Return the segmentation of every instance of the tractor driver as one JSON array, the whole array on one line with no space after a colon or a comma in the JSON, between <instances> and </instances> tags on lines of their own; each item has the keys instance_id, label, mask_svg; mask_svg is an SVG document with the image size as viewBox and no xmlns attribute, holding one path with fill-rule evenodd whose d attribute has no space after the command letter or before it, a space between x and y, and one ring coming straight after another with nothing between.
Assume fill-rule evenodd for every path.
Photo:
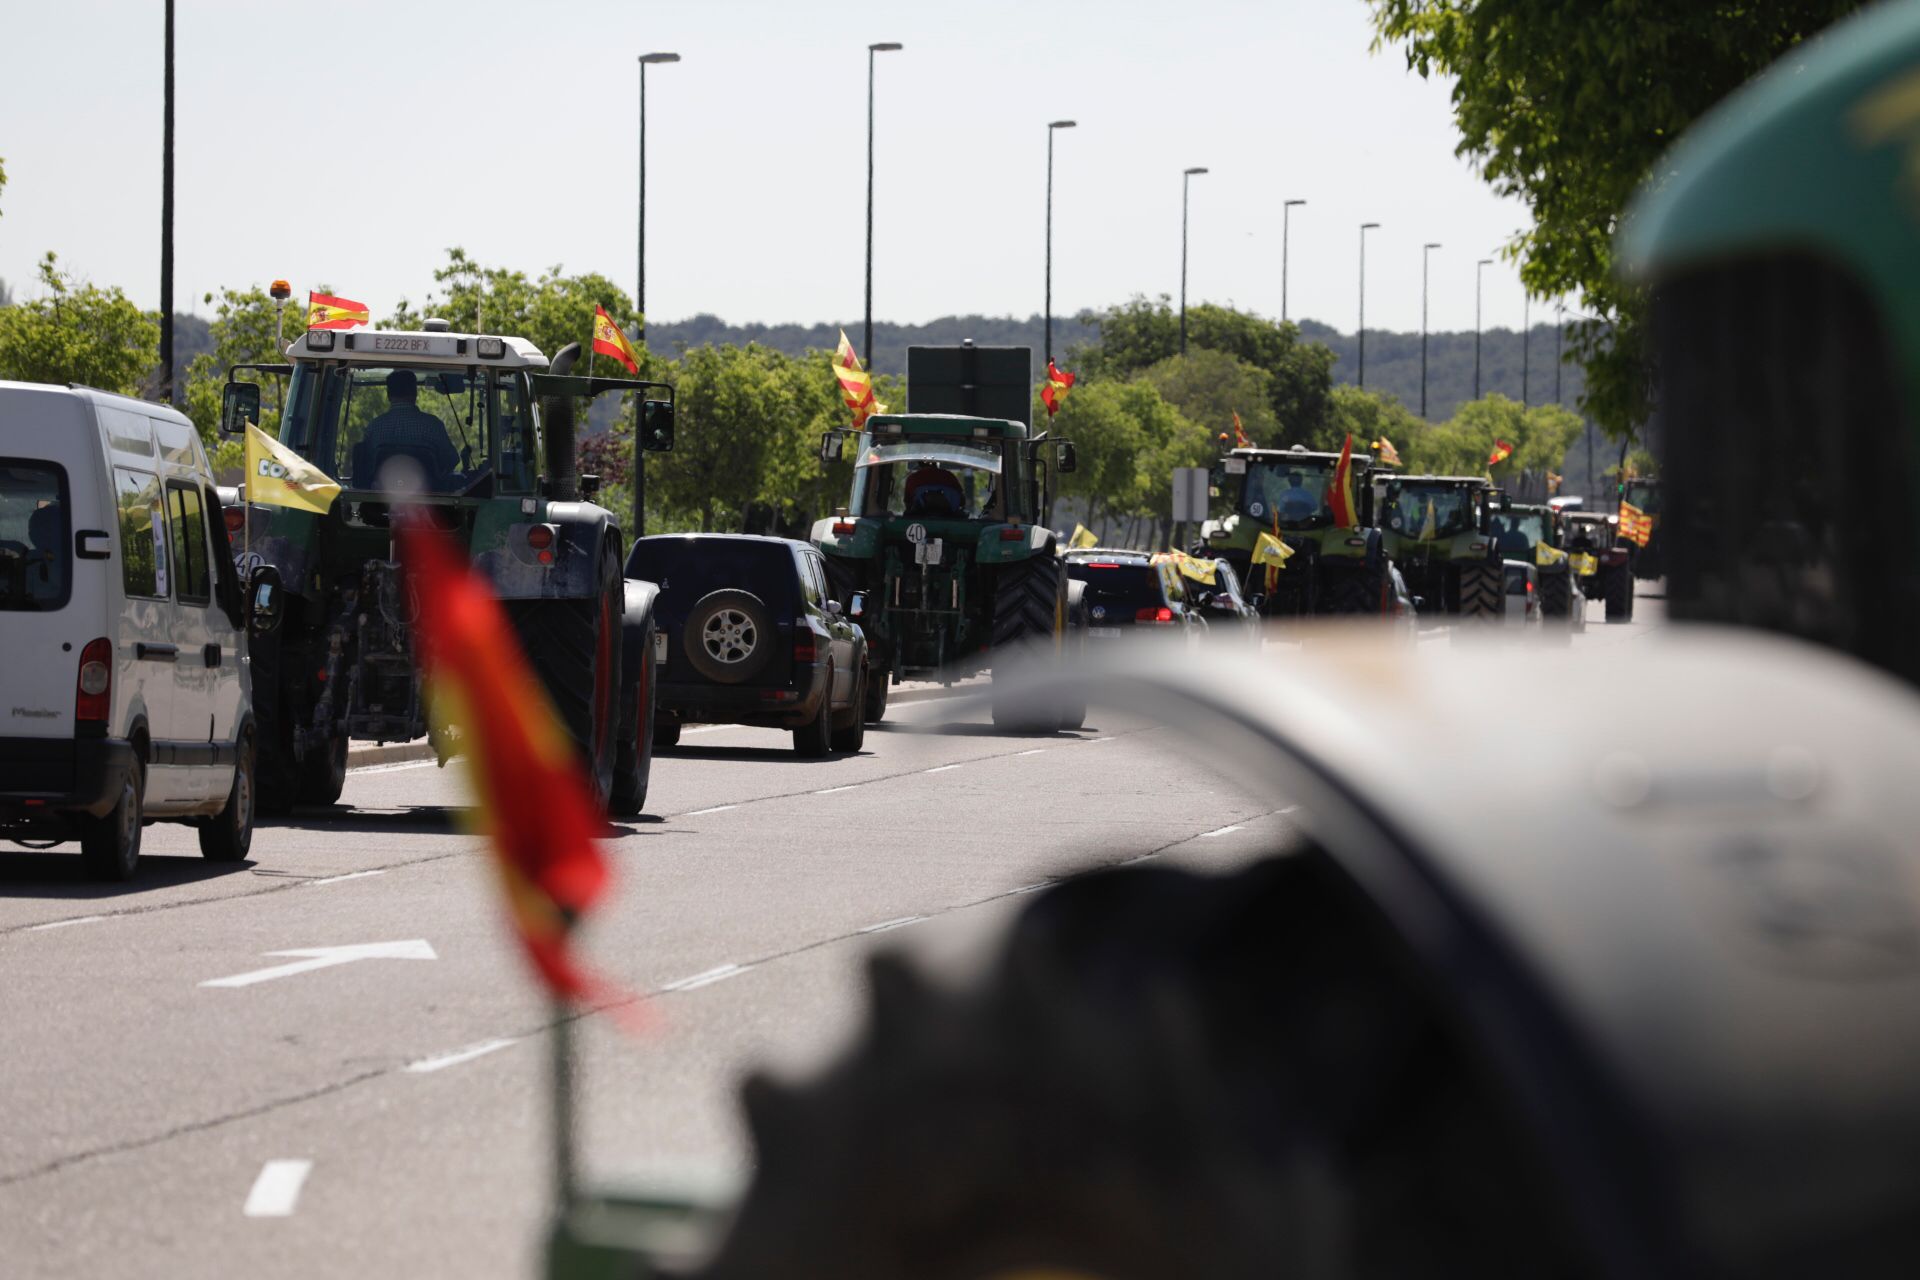
<instances>
[{"instance_id":1,"label":"tractor driver","mask_svg":"<svg viewBox=\"0 0 1920 1280\"><path fill-rule=\"evenodd\" d=\"M925 464L910 474L904 486L905 514L932 517L957 517L966 515L965 496L957 477L945 469Z\"/></svg>"},{"instance_id":2,"label":"tractor driver","mask_svg":"<svg viewBox=\"0 0 1920 1280\"><path fill-rule=\"evenodd\" d=\"M385 379L389 408L369 424L363 442L374 476L390 458L406 455L427 471L426 480L431 487L438 488L457 470L459 457L440 418L417 407L418 382L414 371L396 368Z\"/></svg>"},{"instance_id":3,"label":"tractor driver","mask_svg":"<svg viewBox=\"0 0 1920 1280\"><path fill-rule=\"evenodd\" d=\"M1318 499L1304 487L1304 477L1296 470L1290 470L1286 476L1287 488L1281 493L1277 505L1278 516L1283 520L1294 521L1309 519L1317 513L1320 507Z\"/></svg>"}]
</instances>

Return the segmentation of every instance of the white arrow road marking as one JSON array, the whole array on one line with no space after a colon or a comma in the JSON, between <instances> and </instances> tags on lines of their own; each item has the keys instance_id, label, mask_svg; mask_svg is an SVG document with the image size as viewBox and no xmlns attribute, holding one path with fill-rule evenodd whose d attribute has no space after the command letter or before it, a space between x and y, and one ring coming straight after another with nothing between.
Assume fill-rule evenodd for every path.
<instances>
[{"instance_id":1,"label":"white arrow road marking","mask_svg":"<svg viewBox=\"0 0 1920 1280\"><path fill-rule=\"evenodd\" d=\"M680 992L689 991L724 980L745 971L742 965L728 963L692 976L664 984L663 990L671 992Z\"/></svg>"},{"instance_id":2,"label":"white arrow road marking","mask_svg":"<svg viewBox=\"0 0 1920 1280\"><path fill-rule=\"evenodd\" d=\"M427 941L413 940L288 950L265 953L272 956L302 957L291 963L206 981L198 984L203 987L240 987L363 960L381 959L432 960L438 957Z\"/></svg>"},{"instance_id":3,"label":"white arrow road marking","mask_svg":"<svg viewBox=\"0 0 1920 1280\"><path fill-rule=\"evenodd\" d=\"M516 1038L500 1038L483 1042L444 1055L422 1059L408 1064L404 1069L411 1073L429 1073L464 1063L519 1043Z\"/></svg>"},{"instance_id":4,"label":"white arrow road marking","mask_svg":"<svg viewBox=\"0 0 1920 1280\"><path fill-rule=\"evenodd\" d=\"M300 1159L278 1159L266 1161L254 1183L243 1207L244 1217L284 1217L291 1216L305 1181L312 1168L312 1161Z\"/></svg>"}]
</instances>

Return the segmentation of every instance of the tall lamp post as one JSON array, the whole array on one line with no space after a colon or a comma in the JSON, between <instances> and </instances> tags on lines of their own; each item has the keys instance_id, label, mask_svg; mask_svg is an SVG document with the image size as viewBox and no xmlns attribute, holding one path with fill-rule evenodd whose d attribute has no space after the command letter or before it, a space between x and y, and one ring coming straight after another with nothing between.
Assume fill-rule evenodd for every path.
<instances>
[{"instance_id":1,"label":"tall lamp post","mask_svg":"<svg viewBox=\"0 0 1920 1280\"><path fill-rule=\"evenodd\" d=\"M1379 227L1377 221L1360 224L1359 233L1360 248L1359 259L1359 307L1358 330L1358 361L1357 386L1364 390L1365 360L1365 272L1366 232Z\"/></svg>"},{"instance_id":2,"label":"tall lamp post","mask_svg":"<svg viewBox=\"0 0 1920 1280\"><path fill-rule=\"evenodd\" d=\"M1482 373L1481 350L1482 317L1481 302L1484 267L1491 264L1492 260L1483 259L1476 262L1476 307L1474 399L1478 400L1481 396L1481 383Z\"/></svg>"},{"instance_id":3,"label":"tall lamp post","mask_svg":"<svg viewBox=\"0 0 1920 1280\"><path fill-rule=\"evenodd\" d=\"M168 404L174 403L173 237L174 193L175 0L167 0L164 9L163 165L163 186L161 208L161 254L159 359L160 365L159 399Z\"/></svg>"},{"instance_id":4,"label":"tall lamp post","mask_svg":"<svg viewBox=\"0 0 1920 1280\"><path fill-rule=\"evenodd\" d=\"M1188 255L1188 195L1191 176L1209 173L1207 167L1190 167L1183 171L1182 226L1180 305L1180 320L1179 324L1180 354L1184 356L1187 350L1187 277Z\"/></svg>"},{"instance_id":5,"label":"tall lamp post","mask_svg":"<svg viewBox=\"0 0 1920 1280\"><path fill-rule=\"evenodd\" d=\"M1524 292L1523 297L1523 409L1530 406L1530 307L1531 297L1530 292Z\"/></svg>"},{"instance_id":6,"label":"tall lamp post","mask_svg":"<svg viewBox=\"0 0 1920 1280\"><path fill-rule=\"evenodd\" d=\"M1302 206L1308 203L1303 199L1286 199L1283 204L1283 246L1282 313L1281 318L1284 323L1288 318L1288 287L1290 224L1290 212L1293 207Z\"/></svg>"},{"instance_id":7,"label":"tall lamp post","mask_svg":"<svg viewBox=\"0 0 1920 1280\"><path fill-rule=\"evenodd\" d=\"M1423 245L1422 301L1421 388L1420 414L1423 420L1428 416L1428 289L1430 252L1443 246L1437 241Z\"/></svg>"},{"instance_id":8,"label":"tall lamp post","mask_svg":"<svg viewBox=\"0 0 1920 1280\"><path fill-rule=\"evenodd\" d=\"M1564 302L1556 302L1555 308L1556 326L1555 397L1555 405L1563 405L1561 371L1563 366L1564 314Z\"/></svg>"},{"instance_id":9,"label":"tall lamp post","mask_svg":"<svg viewBox=\"0 0 1920 1280\"><path fill-rule=\"evenodd\" d=\"M656 52L639 56L638 168L639 178L637 216L637 281L635 301L639 330L638 337L644 339L646 309L645 294L645 243L646 151L645 108L646 69L648 65L680 62L680 54L668 52ZM636 467L641 465L636 451Z\"/></svg>"},{"instance_id":10,"label":"tall lamp post","mask_svg":"<svg viewBox=\"0 0 1920 1280\"><path fill-rule=\"evenodd\" d=\"M1077 123L1072 120L1060 120L1048 124L1046 215L1045 289L1044 334L1045 357L1051 367L1053 356L1051 342L1051 263L1052 229L1053 161L1055 131L1077 127Z\"/></svg>"},{"instance_id":11,"label":"tall lamp post","mask_svg":"<svg viewBox=\"0 0 1920 1280\"><path fill-rule=\"evenodd\" d=\"M873 333L873 242L874 212L874 77L875 55L880 52L900 51L904 46L899 42L878 42L869 45L869 91L868 114L866 238L864 335L863 349L869 372L874 368Z\"/></svg>"}]
</instances>

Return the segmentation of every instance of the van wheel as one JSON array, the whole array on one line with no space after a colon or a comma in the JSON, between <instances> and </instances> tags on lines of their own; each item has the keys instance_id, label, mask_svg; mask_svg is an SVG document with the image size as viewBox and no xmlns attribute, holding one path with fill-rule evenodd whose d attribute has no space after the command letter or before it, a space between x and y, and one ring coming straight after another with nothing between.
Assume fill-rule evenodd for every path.
<instances>
[{"instance_id":1,"label":"van wheel","mask_svg":"<svg viewBox=\"0 0 1920 1280\"><path fill-rule=\"evenodd\" d=\"M831 694L833 674L830 666L826 673L825 684L818 713L811 721L792 730L793 748L797 755L805 757L827 756L833 746L833 712Z\"/></svg>"},{"instance_id":2,"label":"van wheel","mask_svg":"<svg viewBox=\"0 0 1920 1280\"><path fill-rule=\"evenodd\" d=\"M199 828L198 839L203 857L216 862L236 862L245 859L250 849L254 818L256 757L253 728L247 728L239 742L239 755L227 804L223 811Z\"/></svg>"},{"instance_id":3,"label":"van wheel","mask_svg":"<svg viewBox=\"0 0 1920 1280\"><path fill-rule=\"evenodd\" d=\"M81 828L82 859L89 876L102 881L123 881L132 877L138 866L143 828L144 762L137 757L123 780L121 794L113 809L104 816L83 818Z\"/></svg>"},{"instance_id":4,"label":"van wheel","mask_svg":"<svg viewBox=\"0 0 1920 1280\"><path fill-rule=\"evenodd\" d=\"M300 804L325 807L336 804L342 793L346 776L349 745L347 737L343 734L335 737L325 751L311 751L299 765L297 799Z\"/></svg>"}]
</instances>

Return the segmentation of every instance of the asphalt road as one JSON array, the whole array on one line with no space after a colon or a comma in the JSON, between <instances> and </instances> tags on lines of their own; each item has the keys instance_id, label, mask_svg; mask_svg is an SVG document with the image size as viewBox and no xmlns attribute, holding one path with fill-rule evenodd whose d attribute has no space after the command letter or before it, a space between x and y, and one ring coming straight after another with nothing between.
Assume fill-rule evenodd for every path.
<instances>
[{"instance_id":1,"label":"asphalt road","mask_svg":"<svg viewBox=\"0 0 1920 1280\"><path fill-rule=\"evenodd\" d=\"M466 800L459 768L412 762L354 771L340 807L260 828L249 864L207 864L187 828L149 827L143 875L127 887L89 884L70 854L0 851L0 1025L8 1029L0 1066L0 1273L12 1276L522 1276L534 1274L550 1185L545 1126L551 1020L505 930L486 853L462 828ZM1235 792L1173 731L1098 713L1080 734L1002 735L978 709L939 700L900 708L857 757L797 760L782 733L738 728L695 729L655 765L648 815L608 833L617 890L581 939L595 966L641 999L638 1032L602 1014L582 1022L584 1159L589 1179L639 1180L680 1173L742 1174L748 1155L731 1100L740 1075L757 1064L801 1072L846 1037L862 1011L862 959L877 946L906 945L939 974L960 973L1033 889L1082 869L1147 858L1222 869L1288 846L1301 817L1281 798ZM1636 624L1606 627L1599 612L1577 646L1631 643L1661 626L1660 600L1642 599Z\"/></svg>"}]
</instances>

